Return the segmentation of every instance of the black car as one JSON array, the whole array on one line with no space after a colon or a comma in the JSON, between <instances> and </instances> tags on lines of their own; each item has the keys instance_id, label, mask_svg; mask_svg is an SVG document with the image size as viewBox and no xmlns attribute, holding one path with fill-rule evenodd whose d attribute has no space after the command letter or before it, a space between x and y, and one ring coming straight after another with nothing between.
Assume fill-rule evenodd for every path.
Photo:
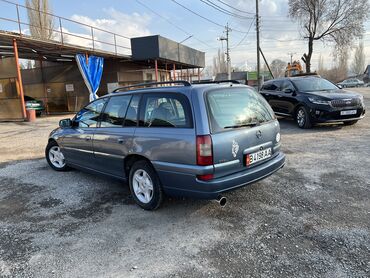
<instances>
[{"instance_id":1,"label":"black car","mask_svg":"<svg viewBox=\"0 0 370 278\"><path fill-rule=\"evenodd\" d=\"M316 123L323 123L342 122L346 125L352 125L364 117L365 111L363 96L358 93L343 90L338 87L329 81L318 76L302 76L295 77L276 79L265 82L262 87L260 92L266 99L276 114L280 116L289 116L294 118L300 128L309 128Z\"/></svg>"}]
</instances>

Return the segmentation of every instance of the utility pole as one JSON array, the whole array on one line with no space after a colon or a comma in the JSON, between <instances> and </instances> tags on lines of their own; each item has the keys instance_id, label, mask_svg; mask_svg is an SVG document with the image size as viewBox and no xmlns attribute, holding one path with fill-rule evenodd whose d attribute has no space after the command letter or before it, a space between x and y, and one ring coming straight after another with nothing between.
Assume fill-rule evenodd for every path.
<instances>
[{"instance_id":1,"label":"utility pole","mask_svg":"<svg viewBox=\"0 0 370 278\"><path fill-rule=\"evenodd\" d=\"M260 88L260 52L260 42L259 33L260 29L259 24L259 14L258 1L260 0L256 0L256 26L257 44L257 90L261 89Z\"/></svg>"},{"instance_id":2,"label":"utility pole","mask_svg":"<svg viewBox=\"0 0 370 278\"><path fill-rule=\"evenodd\" d=\"M225 26L226 37L220 37L219 40L221 41L225 40L226 42L226 52L227 66L228 76L228 80L231 80L231 60L230 56L229 39L229 32L233 31L229 28L228 22L226 28Z\"/></svg>"},{"instance_id":3,"label":"utility pole","mask_svg":"<svg viewBox=\"0 0 370 278\"><path fill-rule=\"evenodd\" d=\"M293 60L292 59L293 55L297 53L290 52L290 53L287 54L290 56L290 64L292 64Z\"/></svg>"}]
</instances>

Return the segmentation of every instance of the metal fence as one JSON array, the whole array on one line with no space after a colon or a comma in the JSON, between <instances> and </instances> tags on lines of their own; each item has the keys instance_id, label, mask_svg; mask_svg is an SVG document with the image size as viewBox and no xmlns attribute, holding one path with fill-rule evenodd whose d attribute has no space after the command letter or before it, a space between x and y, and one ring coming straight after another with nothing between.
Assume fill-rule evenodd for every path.
<instances>
[{"instance_id":1,"label":"metal fence","mask_svg":"<svg viewBox=\"0 0 370 278\"><path fill-rule=\"evenodd\" d=\"M14 3L6 0L0 0L0 30L15 33L21 36L29 37L40 40L56 42L62 45L72 45L86 47L94 51L102 51L117 55L131 55L130 38L125 36L101 29L97 27L73 20L35 9L29 8L23 5ZM40 18L40 24L31 24L28 15L30 13L36 14L36 17ZM53 23L50 28L41 23L43 17L49 18ZM47 32L50 35L46 38L39 35Z\"/></svg>"}]
</instances>

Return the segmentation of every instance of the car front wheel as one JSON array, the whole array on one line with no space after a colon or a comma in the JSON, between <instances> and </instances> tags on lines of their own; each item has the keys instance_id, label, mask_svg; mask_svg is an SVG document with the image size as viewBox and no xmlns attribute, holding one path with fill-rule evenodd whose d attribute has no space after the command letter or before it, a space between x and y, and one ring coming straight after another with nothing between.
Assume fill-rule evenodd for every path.
<instances>
[{"instance_id":1,"label":"car front wheel","mask_svg":"<svg viewBox=\"0 0 370 278\"><path fill-rule=\"evenodd\" d=\"M46 159L51 168L57 171L64 171L68 170L68 167L66 163L64 155L61 150L58 144L54 141L50 141L47 146L45 150L45 153Z\"/></svg>"},{"instance_id":2,"label":"car front wheel","mask_svg":"<svg viewBox=\"0 0 370 278\"><path fill-rule=\"evenodd\" d=\"M304 129L311 128L312 126L310 118L306 108L302 106L298 108L296 112L296 116L295 119L298 126L300 128Z\"/></svg>"},{"instance_id":3,"label":"car front wheel","mask_svg":"<svg viewBox=\"0 0 370 278\"><path fill-rule=\"evenodd\" d=\"M161 204L163 199L163 193L161 185L158 177L155 171L151 165L146 161L142 160L138 161L131 167L129 175L129 184L131 193L135 202L141 207L146 210L154 210L158 208Z\"/></svg>"}]
</instances>

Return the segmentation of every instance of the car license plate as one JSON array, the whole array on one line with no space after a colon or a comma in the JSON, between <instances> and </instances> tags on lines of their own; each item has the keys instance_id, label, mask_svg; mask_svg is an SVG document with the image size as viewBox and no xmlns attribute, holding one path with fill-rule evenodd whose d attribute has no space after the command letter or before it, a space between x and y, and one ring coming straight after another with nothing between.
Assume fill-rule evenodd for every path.
<instances>
[{"instance_id":1,"label":"car license plate","mask_svg":"<svg viewBox=\"0 0 370 278\"><path fill-rule=\"evenodd\" d=\"M272 153L272 149L270 148L266 148L268 149L261 150L257 152L249 154L246 155L246 166L249 166L260 161L268 158L271 157Z\"/></svg>"},{"instance_id":2,"label":"car license plate","mask_svg":"<svg viewBox=\"0 0 370 278\"><path fill-rule=\"evenodd\" d=\"M357 114L357 110L344 110L346 111L342 111L341 110L340 115L352 115Z\"/></svg>"}]
</instances>

